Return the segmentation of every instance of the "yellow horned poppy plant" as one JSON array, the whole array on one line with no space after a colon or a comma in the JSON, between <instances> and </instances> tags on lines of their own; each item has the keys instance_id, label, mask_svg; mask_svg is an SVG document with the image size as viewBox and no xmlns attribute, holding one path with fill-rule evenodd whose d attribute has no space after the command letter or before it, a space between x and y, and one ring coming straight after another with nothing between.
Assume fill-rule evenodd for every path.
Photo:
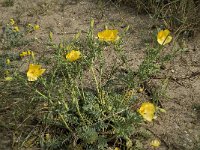
<instances>
[{"instance_id":1,"label":"yellow horned poppy plant","mask_svg":"<svg viewBox=\"0 0 200 150\"><path fill-rule=\"evenodd\" d=\"M172 39L172 36L170 36L170 31L167 29L163 30L162 30L158 32L157 37L157 41L160 45L164 45L170 43Z\"/></svg>"},{"instance_id":2,"label":"yellow horned poppy plant","mask_svg":"<svg viewBox=\"0 0 200 150\"><path fill-rule=\"evenodd\" d=\"M66 55L66 59L70 61L71 62L73 62L77 60L81 57L81 52L76 50L73 50Z\"/></svg>"},{"instance_id":3,"label":"yellow horned poppy plant","mask_svg":"<svg viewBox=\"0 0 200 150\"><path fill-rule=\"evenodd\" d=\"M111 30L108 29L104 30L100 32L98 32L98 37L100 41L113 42L114 42L119 39L118 32L118 30Z\"/></svg>"},{"instance_id":4,"label":"yellow horned poppy plant","mask_svg":"<svg viewBox=\"0 0 200 150\"><path fill-rule=\"evenodd\" d=\"M153 104L149 102L144 102L138 110L138 111L142 117L146 120L151 122L153 120L155 111L156 109L154 105L155 104Z\"/></svg>"},{"instance_id":5,"label":"yellow horned poppy plant","mask_svg":"<svg viewBox=\"0 0 200 150\"><path fill-rule=\"evenodd\" d=\"M27 73L28 81L36 81L38 78L40 76L44 73L46 69L42 69L41 66L42 65L31 64L30 63L29 68Z\"/></svg>"}]
</instances>

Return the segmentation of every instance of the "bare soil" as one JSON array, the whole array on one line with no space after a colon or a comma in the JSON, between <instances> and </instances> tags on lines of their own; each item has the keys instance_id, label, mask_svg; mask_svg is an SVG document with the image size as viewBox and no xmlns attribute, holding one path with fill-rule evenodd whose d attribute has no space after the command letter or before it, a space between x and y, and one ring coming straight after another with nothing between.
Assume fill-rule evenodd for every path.
<instances>
[{"instance_id":1,"label":"bare soil","mask_svg":"<svg viewBox=\"0 0 200 150\"><path fill-rule=\"evenodd\" d=\"M33 1L29 0L17 0L12 7L4 7L0 5L0 24L2 27L12 18L16 19L19 26L22 26L28 23L35 23L40 25L40 30L33 34L40 41L28 46L20 49L15 49L16 53L23 50L30 49L37 53L42 53L46 55L50 55L52 51L43 47L43 41L45 44L50 30L53 32L53 40L59 42L61 38L69 39L79 32L86 35L90 23L90 19L94 17L95 23L95 32L101 31L104 27L106 25L111 28L115 28L120 31L129 25L130 29L127 36L125 38L125 44L124 48L129 57L133 60L130 64L133 70L138 68L145 56L145 41L152 42L150 36L154 31L151 27L159 25L147 15L138 15L134 10L134 8L123 7L119 7L112 3L111 6L108 2L102 3L90 0L82 0L78 1L68 0L37 0ZM170 149L173 150L196 150L200 149L200 36L196 35L191 41L185 41L184 50L181 54L176 57L174 61L167 65L167 66L157 78L153 79L149 85L152 86L162 85L162 82L168 77L169 84L166 93L166 97L160 101L166 113L161 115L151 124L145 125L155 136L161 140L162 146L157 149L164 150ZM7 114L11 109L0 109L0 122L5 122L5 126L1 125L0 128L0 150L6 150L11 149L13 141L13 133L11 129L6 128L6 123L10 123ZM106 53L111 57L110 51L106 49ZM112 63L114 55L108 62ZM0 92L0 103L3 96ZM0 0L0 4L2 4L6 0ZM146 149L150 149L147 144Z\"/></svg>"},{"instance_id":2,"label":"bare soil","mask_svg":"<svg viewBox=\"0 0 200 150\"><path fill-rule=\"evenodd\" d=\"M169 84L167 90L166 89L167 100L161 100L163 108L168 112L159 118L154 124L149 126L151 130L159 137L163 140L167 147L167 149L178 150L198 150L200 149L199 145L200 141L200 113L199 109L200 99L200 50L200 37L198 36L191 41L187 44L185 52L175 58L175 60L170 64L169 68L165 70L163 75L168 73L169 79ZM151 82L154 85L161 83L160 79L155 79Z\"/></svg>"}]
</instances>

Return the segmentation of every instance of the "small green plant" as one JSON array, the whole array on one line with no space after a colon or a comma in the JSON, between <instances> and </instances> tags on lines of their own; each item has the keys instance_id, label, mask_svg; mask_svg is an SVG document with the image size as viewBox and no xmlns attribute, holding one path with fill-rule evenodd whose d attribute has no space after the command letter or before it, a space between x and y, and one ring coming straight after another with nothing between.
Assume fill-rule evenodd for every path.
<instances>
[{"instance_id":1,"label":"small green plant","mask_svg":"<svg viewBox=\"0 0 200 150\"><path fill-rule=\"evenodd\" d=\"M9 23L5 25L2 29L3 31L1 37L2 37L1 40L2 41L1 48L7 50L11 50L13 48L27 45L31 42L35 40L34 38L30 39L26 39L24 38L27 34L31 34L33 32L40 29L39 25L35 24L36 25L28 24L27 26L23 27L24 26L19 26L14 19L11 18Z\"/></svg>"},{"instance_id":2,"label":"small green plant","mask_svg":"<svg viewBox=\"0 0 200 150\"><path fill-rule=\"evenodd\" d=\"M21 45L22 44L22 40L21 40L23 36L22 32L20 32L20 30L18 26L13 26L9 24L7 24L3 29L3 48L8 49L12 47L16 47Z\"/></svg>"}]
</instances>

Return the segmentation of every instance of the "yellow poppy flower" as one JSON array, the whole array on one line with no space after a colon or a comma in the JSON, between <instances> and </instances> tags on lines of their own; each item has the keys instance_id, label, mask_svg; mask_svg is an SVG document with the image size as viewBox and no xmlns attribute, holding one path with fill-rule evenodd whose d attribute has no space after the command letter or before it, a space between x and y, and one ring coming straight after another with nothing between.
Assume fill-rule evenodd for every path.
<instances>
[{"instance_id":1,"label":"yellow poppy flower","mask_svg":"<svg viewBox=\"0 0 200 150\"><path fill-rule=\"evenodd\" d=\"M35 30L39 30L40 28L40 26L38 25L34 25L33 29Z\"/></svg>"},{"instance_id":2,"label":"yellow poppy flower","mask_svg":"<svg viewBox=\"0 0 200 150\"><path fill-rule=\"evenodd\" d=\"M98 37L100 41L113 42L117 41L119 38L118 34L118 30L112 30L106 29L106 30L99 32L98 33Z\"/></svg>"},{"instance_id":3,"label":"yellow poppy flower","mask_svg":"<svg viewBox=\"0 0 200 150\"><path fill-rule=\"evenodd\" d=\"M81 56L81 52L76 50L73 50L66 55L66 59L67 59L71 62L78 60Z\"/></svg>"},{"instance_id":4,"label":"yellow poppy flower","mask_svg":"<svg viewBox=\"0 0 200 150\"><path fill-rule=\"evenodd\" d=\"M152 140L150 144L152 146L156 148L160 146L160 144L161 144L159 140L155 139L156 140Z\"/></svg>"},{"instance_id":5,"label":"yellow poppy flower","mask_svg":"<svg viewBox=\"0 0 200 150\"><path fill-rule=\"evenodd\" d=\"M29 50L27 52L28 55L32 55L33 52Z\"/></svg>"},{"instance_id":6,"label":"yellow poppy flower","mask_svg":"<svg viewBox=\"0 0 200 150\"><path fill-rule=\"evenodd\" d=\"M47 69L41 69L41 65L31 64L30 63L29 68L27 72L28 81L36 81L38 77L42 75L45 71Z\"/></svg>"},{"instance_id":7,"label":"yellow poppy flower","mask_svg":"<svg viewBox=\"0 0 200 150\"><path fill-rule=\"evenodd\" d=\"M146 120L151 122L153 120L155 111L156 109L154 105L154 104L148 102L144 102L138 110L138 111L142 117Z\"/></svg>"},{"instance_id":8,"label":"yellow poppy flower","mask_svg":"<svg viewBox=\"0 0 200 150\"><path fill-rule=\"evenodd\" d=\"M11 18L10 21L10 25L12 25L12 27L15 23L14 19Z\"/></svg>"},{"instance_id":9,"label":"yellow poppy flower","mask_svg":"<svg viewBox=\"0 0 200 150\"><path fill-rule=\"evenodd\" d=\"M167 28L166 30L162 30L158 32L157 37L157 41L160 45L164 45L170 43L172 39L172 36L168 35L170 34L170 32Z\"/></svg>"},{"instance_id":10,"label":"yellow poppy flower","mask_svg":"<svg viewBox=\"0 0 200 150\"><path fill-rule=\"evenodd\" d=\"M20 57L22 57L27 56L27 52L25 51L21 53L20 52Z\"/></svg>"},{"instance_id":11,"label":"yellow poppy flower","mask_svg":"<svg viewBox=\"0 0 200 150\"><path fill-rule=\"evenodd\" d=\"M14 32L19 32L19 27L17 26L16 25L13 29Z\"/></svg>"}]
</instances>

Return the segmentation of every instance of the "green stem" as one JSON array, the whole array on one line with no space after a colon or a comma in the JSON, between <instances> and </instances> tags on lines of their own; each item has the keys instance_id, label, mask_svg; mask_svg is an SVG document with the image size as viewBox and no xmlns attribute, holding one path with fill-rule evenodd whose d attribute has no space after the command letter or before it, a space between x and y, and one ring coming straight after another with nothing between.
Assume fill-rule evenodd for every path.
<instances>
[{"instance_id":1,"label":"green stem","mask_svg":"<svg viewBox=\"0 0 200 150\"><path fill-rule=\"evenodd\" d=\"M58 113L62 120L65 125L66 128L71 132L73 132L68 125L64 119L62 114Z\"/></svg>"},{"instance_id":2,"label":"green stem","mask_svg":"<svg viewBox=\"0 0 200 150\"><path fill-rule=\"evenodd\" d=\"M71 132L73 132L68 125L64 119L62 114L60 113L57 114L61 117L61 118L63 122L64 123L66 128ZM50 99L46 96L36 89L36 93L37 93L43 97L44 98L49 100L52 105L53 105L53 102L50 100L52 99Z\"/></svg>"},{"instance_id":3,"label":"green stem","mask_svg":"<svg viewBox=\"0 0 200 150\"><path fill-rule=\"evenodd\" d=\"M100 91L99 89L99 85L94 71L94 69L91 65L91 69L94 80L95 80L96 88L100 101L100 104L103 104Z\"/></svg>"},{"instance_id":4,"label":"green stem","mask_svg":"<svg viewBox=\"0 0 200 150\"><path fill-rule=\"evenodd\" d=\"M85 121L82 115L81 114L79 107L78 101L75 95L75 92L73 88L72 91L72 99L74 103L75 101L75 107L76 105L77 112L82 121L85 122Z\"/></svg>"}]
</instances>

